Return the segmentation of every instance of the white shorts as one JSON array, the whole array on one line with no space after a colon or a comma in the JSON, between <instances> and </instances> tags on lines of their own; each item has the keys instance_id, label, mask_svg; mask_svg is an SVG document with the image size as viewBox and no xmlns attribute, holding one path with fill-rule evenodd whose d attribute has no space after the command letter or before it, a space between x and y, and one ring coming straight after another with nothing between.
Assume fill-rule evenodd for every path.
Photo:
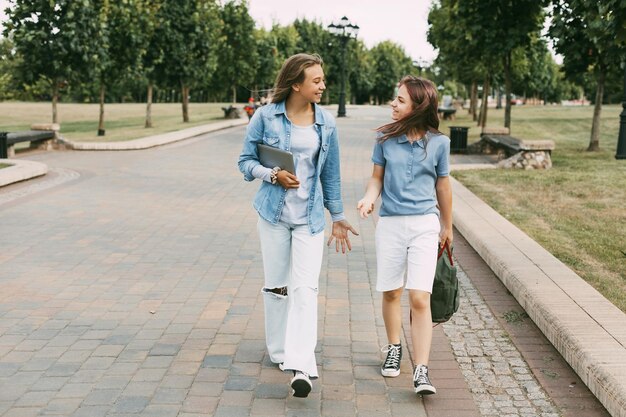
<instances>
[{"instance_id":1,"label":"white shorts","mask_svg":"<svg viewBox=\"0 0 626 417\"><path fill-rule=\"evenodd\" d=\"M407 277L405 288L420 290L431 293L435 274L440 226L439 218L435 213L423 215L397 216L388 216L380 217L377 224L375 236L377 265L377 279L376 290L381 292L394 290L403 287L405 272Z\"/></svg>"}]
</instances>

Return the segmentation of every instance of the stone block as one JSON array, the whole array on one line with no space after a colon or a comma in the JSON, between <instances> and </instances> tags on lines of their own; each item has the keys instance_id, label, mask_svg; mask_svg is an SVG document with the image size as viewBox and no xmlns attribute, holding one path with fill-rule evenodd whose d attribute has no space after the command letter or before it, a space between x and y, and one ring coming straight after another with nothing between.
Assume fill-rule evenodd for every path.
<instances>
[{"instance_id":1,"label":"stone block","mask_svg":"<svg viewBox=\"0 0 626 417\"><path fill-rule=\"evenodd\" d=\"M53 131L57 132L60 131L60 124L56 123L34 123L36 124L31 124L31 130L36 130Z\"/></svg>"},{"instance_id":2,"label":"stone block","mask_svg":"<svg viewBox=\"0 0 626 417\"><path fill-rule=\"evenodd\" d=\"M552 140L522 140L520 144L521 148L527 150L544 150L551 151L555 149L555 142Z\"/></svg>"},{"instance_id":3,"label":"stone block","mask_svg":"<svg viewBox=\"0 0 626 417\"><path fill-rule=\"evenodd\" d=\"M510 129L506 127L498 127L486 126L482 128L481 132L481 136L484 135L509 135L510 133Z\"/></svg>"}]
</instances>

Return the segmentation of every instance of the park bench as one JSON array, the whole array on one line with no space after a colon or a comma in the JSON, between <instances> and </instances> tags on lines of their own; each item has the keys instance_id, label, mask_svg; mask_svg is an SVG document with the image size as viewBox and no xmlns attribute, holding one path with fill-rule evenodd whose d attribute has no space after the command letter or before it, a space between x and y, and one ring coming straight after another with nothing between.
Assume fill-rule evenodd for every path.
<instances>
[{"instance_id":1,"label":"park bench","mask_svg":"<svg viewBox=\"0 0 626 417\"><path fill-rule=\"evenodd\" d=\"M456 110L455 108L449 108L439 107L438 109L439 117L443 119L444 120L454 120L455 116Z\"/></svg>"},{"instance_id":2,"label":"park bench","mask_svg":"<svg viewBox=\"0 0 626 417\"><path fill-rule=\"evenodd\" d=\"M552 164L551 159L551 153L555 146L554 141L550 140L524 140L507 135L493 134L482 134L478 145L482 153L489 154L496 154L499 160L498 166L504 168L533 169L546 169L551 168Z\"/></svg>"},{"instance_id":3,"label":"park bench","mask_svg":"<svg viewBox=\"0 0 626 417\"><path fill-rule=\"evenodd\" d=\"M52 148L52 142L56 137L56 133L59 129L59 124L47 124L37 125L31 125L31 130L26 131L8 132L0 132L0 158L6 158L13 157L15 154L14 146L18 143L26 142L30 142L30 149L45 149L47 150Z\"/></svg>"},{"instance_id":4,"label":"park bench","mask_svg":"<svg viewBox=\"0 0 626 417\"><path fill-rule=\"evenodd\" d=\"M224 111L224 118L227 119L236 119L241 118L240 109L231 105L227 106L229 107L224 107L220 108Z\"/></svg>"},{"instance_id":5,"label":"park bench","mask_svg":"<svg viewBox=\"0 0 626 417\"><path fill-rule=\"evenodd\" d=\"M456 109L453 105L453 101L452 96L448 95L444 95L442 99L442 105L438 107L439 117L445 120L454 120L456 111Z\"/></svg>"}]
</instances>

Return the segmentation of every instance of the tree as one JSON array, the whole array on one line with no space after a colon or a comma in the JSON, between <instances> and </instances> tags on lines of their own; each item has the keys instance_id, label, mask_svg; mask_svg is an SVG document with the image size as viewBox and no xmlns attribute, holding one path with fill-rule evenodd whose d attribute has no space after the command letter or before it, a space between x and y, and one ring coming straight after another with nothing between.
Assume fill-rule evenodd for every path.
<instances>
[{"instance_id":1,"label":"tree","mask_svg":"<svg viewBox=\"0 0 626 417\"><path fill-rule=\"evenodd\" d=\"M487 114L487 100L491 83L498 73L503 73L506 95L505 126L509 128L511 123L510 116L512 54L515 48L529 46L532 33L538 32L543 21L542 3L535 0L443 0L432 8L428 18L431 25L429 32L429 40L443 51L444 55L440 63L451 67L454 74L475 77L478 72L484 78L483 87L483 104L479 119L479 126L485 126ZM476 68L472 71L459 68L460 64Z\"/></svg>"},{"instance_id":2,"label":"tree","mask_svg":"<svg viewBox=\"0 0 626 417\"><path fill-rule=\"evenodd\" d=\"M429 41L439 52L434 65L441 69L440 75L443 79L450 78L458 80L471 86L470 104L469 111L475 122L477 118L478 86L480 80L485 78L487 71L481 57L482 52L481 45L473 40L470 29L476 16L467 16L459 13L459 0L442 0L433 4L428 16L429 28L427 36Z\"/></svg>"},{"instance_id":3,"label":"tree","mask_svg":"<svg viewBox=\"0 0 626 417\"><path fill-rule=\"evenodd\" d=\"M52 99L52 123L58 123L57 103L59 99L59 89L69 82L79 79L81 75L87 73L92 66L91 55L96 37L98 16L90 0L58 0L53 2L45 0L12 0L12 6L5 11L8 17L5 27L4 34L14 42L15 52L23 58L19 61L19 74L25 83L34 84L43 79L50 87Z\"/></svg>"},{"instance_id":4,"label":"tree","mask_svg":"<svg viewBox=\"0 0 626 417\"><path fill-rule=\"evenodd\" d=\"M4 38L0 38L0 101L14 98L17 92L16 79L16 75L21 57L17 56L13 51L13 44L10 39Z\"/></svg>"},{"instance_id":5,"label":"tree","mask_svg":"<svg viewBox=\"0 0 626 417\"><path fill-rule=\"evenodd\" d=\"M296 19L293 24L293 25L299 36L297 46L300 51L308 53L316 53L325 58L331 48L329 45L332 41L333 37L323 25L316 21L310 21L306 19Z\"/></svg>"},{"instance_id":6,"label":"tree","mask_svg":"<svg viewBox=\"0 0 626 417\"><path fill-rule=\"evenodd\" d=\"M144 127L149 128L153 127L152 120L152 108L154 85L156 81L162 81L165 83L166 77L163 64L165 57L165 47L164 40L157 36L157 28L159 25L160 12L163 5L163 0L154 0L144 5L144 12L140 16L142 21L140 26L143 28L144 46L145 52L141 58L141 67L142 75L145 80L147 85L146 100L146 113Z\"/></svg>"},{"instance_id":7,"label":"tree","mask_svg":"<svg viewBox=\"0 0 626 417\"><path fill-rule=\"evenodd\" d=\"M106 0L95 0L95 5L99 12L99 32L97 38L96 50L93 55L95 59L93 71L94 77L99 83L99 102L100 106L98 130L98 136L105 136L104 121L104 110L106 89L115 83L119 82L123 79L136 77L140 72L142 58L146 51L145 24L145 10L148 3L144 0L128 0L121 2Z\"/></svg>"},{"instance_id":8,"label":"tree","mask_svg":"<svg viewBox=\"0 0 626 417\"><path fill-rule=\"evenodd\" d=\"M458 11L460 15L470 19L467 25L469 37L474 48L478 51L478 56L487 72L483 89L483 105L481 126L485 126L486 122L487 106L486 99L489 89L489 84L493 76L503 70L506 95L505 126L511 128L511 87L512 53L515 48L529 46L531 34L539 31L543 20L543 11L541 2L534 0L519 0L502 2L502 0L465 0L458 2Z\"/></svg>"},{"instance_id":9,"label":"tree","mask_svg":"<svg viewBox=\"0 0 626 417\"><path fill-rule=\"evenodd\" d=\"M254 34L254 21L250 15L245 1L239 0L233 0L226 3L220 11L220 15L223 22L220 47L217 52L219 69L214 76L215 80L214 84L215 88L231 90L232 94L232 103L237 102L236 91L237 85L250 86L253 82L258 60Z\"/></svg>"},{"instance_id":10,"label":"tree","mask_svg":"<svg viewBox=\"0 0 626 417\"><path fill-rule=\"evenodd\" d=\"M278 53L277 66L276 70L278 71L283 62L289 57L301 51L299 48L300 36L294 25L285 26L281 26L277 24L274 24L271 31L276 40L276 46Z\"/></svg>"},{"instance_id":11,"label":"tree","mask_svg":"<svg viewBox=\"0 0 626 417\"><path fill-rule=\"evenodd\" d=\"M164 0L158 14L160 24L156 29L155 36L159 38L163 45L163 59L157 66L155 70L167 80L169 86L178 85L181 89L183 121L189 122L189 97L191 88L209 81L217 67L217 50L220 45L218 39L221 32L221 21L219 17L219 10L216 0Z\"/></svg>"},{"instance_id":12,"label":"tree","mask_svg":"<svg viewBox=\"0 0 626 417\"><path fill-rule=\"evenodd\" d=\"M394 90L397 84L403 76L410 73L412 69L412 60L406 54L402 47L390 41L383 41L372 48L370 52L374 63L374 83L372 91L377 103L383 103L393 98Z\"/></svg>"},{"instance_id":13,"label":"tree","mask_svg":"<svg viewBox=\"0 0 626 417\"><path fill-rule=\"evenodd\" d=\"M265 91L271 89L275 78L278 67L278 53L275 36L264 29L255 30L255 40L256 54L258 58L258 63L256 73L255 71L253 82L255 93L258 93L259 89Z\"/></svg>"},{"instance_id":14,"label":"tree","mask_svg":"<svg viewBox=\"0 0 626 417\"><path fill-rule=\"evenodd\" d=\"M594 0L554 0L552 11L552 22L549 32L554 41L555 49L564 57L563 68L568 77L576 77L589 71L593 73L597 83L592 126L589 145L587 151L599 151L600 118L604 93L605 82L609 69L619 65L624 58L625 48L615 40L624 35L625 26L626 5L620 0L605 0L601 2Z\"/></svg>"},{"instance_id":15,"label":"tree","mask_svg":"<svg viewBox=\"0 0 626 417\"><path fill-rule=\"evenodd\" d=\"M330 101L330 97L338 99L340 92L341 71L345 68L341 68L341 48L338 41L322 24L315 21L310 21L306 19L296 19L292 25L298 34L298 41L296 45L298 52L313 53L319 54L323 58L327 89L325 93L325 99ZM350 68L348 63L349 59L349 53L346 53L346 67Z\"/></svg>"},{"instance_id":16,"label":"tree","mask_svg":"<svg viewBox=\"0 0 626 417\"><path fill-rule=\"evenodd\" d=\"M553 102L560 102L563 95L570 95L565 91L570 88L569 83L564 80L562 75L559 74L560 68L553 58L551 53L548 49L547 42L545 39L533 36L530 47L519 47L514 50L512 55L513 69L511 75L512 91L518 94L522 94L526 97L542 98L544 103Z\"/></svg>"},{"instance_id":17,"label":"tree","mask_svg":"<svg viewBox=\"0 0 626 417\"><path fill-rule=\"evenodd\" d=\"M348 55L350 58L350 64L348 67L350 71L350 89L354 102L359 103L369 103L371 99L371 92L374 85L374 61L370 52L365 45L362 40L357 39L356 41L350 43L350 52Z\"/></svg>"}]
</instances>

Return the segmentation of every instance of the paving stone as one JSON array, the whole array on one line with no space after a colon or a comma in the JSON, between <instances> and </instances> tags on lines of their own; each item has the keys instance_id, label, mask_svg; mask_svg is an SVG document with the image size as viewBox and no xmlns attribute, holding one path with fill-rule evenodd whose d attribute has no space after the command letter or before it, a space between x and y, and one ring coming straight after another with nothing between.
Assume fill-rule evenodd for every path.
<instances>
[{"instance_id":1,"label":"paving stone","mask_svg":"<svg viewBox=\"0 0 626 417\"><path fill-rule=\"evenodd\" d=\"M1 417L39 415L106 417L289 416L410 416L462 417L511 412L552 417L557 411L528 365L478 292L464 282L464 304L453 320L436 329L431 356L432 376L440 391L433 401L416 397L411 390L409 354L403 360L401 377L390 379L380 377L381 347L386 343L380 296L374 289L375 279L374 221L358 219L352 209L345 213L361 233L353 238L353 251L346 256L327 251L320 274L318 344L316 351L320 374L308 399L294 399L290 394L289 377L268 360L263 333L262 265L256 228L257 215L251 205L258 184L245 183L232 167L245 132L243 127L148 150L130 153L66 152L40 153L32 156L49 164L52 171L38 183L66 176L67 182L54 184L55 192L43 193L25 183L11 188L30 193L3 205L7 191L0 188L0 208L8 218L29 218L29 222L4 223L0 241L0 280L10 278L12 294L0 293L0 413ZM371 173L371 144L362 138L375 138L371 130L388 119L388 111L374 106L354 108L352 118L337 119L342 143L342 189L348 208L362 195L365 180ZM532 334L518 340L540 359L554 353ZM537 368L557 373L561 370L542 364ZM75 168L75 177L58 166Z\"/></svg>"},{"instance_id":2,"label":"paving stone","mask_svg":"<svg viewBox=\"0 0 626 417\"><path fill-rule=\"evenodd\" d=\"M232 362L232 357L227 355L207 355L204 359L202 363L202 368L229 368Z\"/></svg>"},{"instance_id":3,"label":"paving stone","mask_svg":"<svg viewBox=\"0 0 626 417\"><path fill-rule=\"evenodd\" d=\"M267 384L261 383L256 386L255 393L255 398L269 399L278 398L287 398L291 393L290 389L286 383L280 384Z\"/></svg>"},{"instance_id":4,"label":"paving stone","mask_svg":"<svg viewBox=\"0 0 626 417\"><path fill-rule=\"evenodd\" d=\"M120 396L115 403L112 409L113 412L118 413L138 413L144 410L151 400L147 397Z\"/></svg>"},{"instance_id":5,"label":"paving stone","mask_svg":"<svg viewBox=\"0 0 626 417\"><path fill-rule=\"evenodd\" d=\"M180 345L168 344L156 344L150 352L148 356L173 356L177 354L180 349Z\"/></svg>"},{"instance_id":6,"label":"paving stone","mask_svg":"<svg viewBox=\"0 0 626 417\"><path fill-rule=\"evenodd\" d=\"M258 378L246 377L232 376L227 379L224 385L224 390L227 391L231 390L234 391L249 391L254 390L258 382Z\"/></svg>"},{"instance_id":7,"label":"paving stone","mask_svg":"<svg viewBox=\"0 0 626 417\"><path fill-rule=\"evenodd\" d=\"M151 401L155 404L182 404L186 397L189 390L184 389L166 388L158 388L152 397Z\"/></svg>"},{"instance_id":8,"label":"paving stone","mask_svg":"<svg viewBox=\"0 0 626 417\"><path fill-rule=\"evenodd\" d=\"M218 406L213 415L215 417L248 417L250 414L250 407L230 406Z\"/></svg>"},{"instance_id":9,"label":"paving stone","mask_svg":"<svg viewBox=\"0 0 626 417\"><path fill-rule=\"evenodd\" d=\"M275 399L266 399L257 397L253 401L251 412L251 416L285 416L285 410L284 412L285 405L283 400Z\"/></svg>"},{"instance_id":10,"label":"paving stone","mask_svg":"<svg viewBox=\"0 0 626 417\"><path fill-rule=\"evenodd\" d=\"M122 393L122 389L93 389L85 398L83 404L88 406L101 405L108 405L113 404L120 395Z\"/></svg>"}]
</instances>

